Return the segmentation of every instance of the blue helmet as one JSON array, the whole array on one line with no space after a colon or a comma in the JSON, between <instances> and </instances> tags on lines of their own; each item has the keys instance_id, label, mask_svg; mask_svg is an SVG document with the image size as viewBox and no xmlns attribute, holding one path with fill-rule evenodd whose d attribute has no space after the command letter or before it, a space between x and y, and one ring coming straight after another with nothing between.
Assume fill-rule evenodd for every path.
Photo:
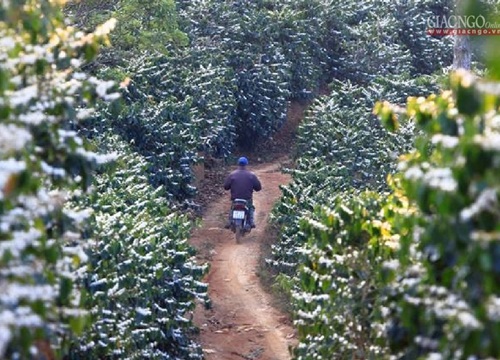
<instances>
[{"instance_id":1,"label":"blue helmet","mask_svg":"<svg viewBox=\"0 0 500 360\"><path fill-rule=\"evenodd\" d=\"M249 165L248 164L248 159L245 157L240 157L238 160L238 165L243 166Z\"/></svg>"}]
</instances>

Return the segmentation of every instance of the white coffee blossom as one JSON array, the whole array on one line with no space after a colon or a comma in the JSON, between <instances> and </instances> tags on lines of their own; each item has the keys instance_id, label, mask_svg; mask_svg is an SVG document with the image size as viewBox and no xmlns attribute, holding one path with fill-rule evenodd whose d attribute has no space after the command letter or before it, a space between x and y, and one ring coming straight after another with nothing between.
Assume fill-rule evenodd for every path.
<instances>
[{"instance_id":1,"label":"white coffee blossom","mask_svg":"<svg viewBox=\"0 0 500 360\"><path fill-rule=\"evenodd\" d=\"M475 143L476 143L481 146L484 150L493 151L500 151L500 133L489 133L491 134L476 135L474 138Z\"/></svg>"},{"instance_id":2,"label":"white coffee blossom","mask_svg":"<svg viewBox=\"0 0 500 360\"><path fill-rule=\"evenodd\" d=\"M0 153L4 153L4 154L20 150L26 146L28 142L30 142L32 138L31 133L27 130L23 128L17 126L13 124L0 124Z\"/></svg>"},{"instance_id":3,"label":"white coffee blossom","mask_svg":"<svg viewBox=\"0 0 500 360\"><path fill-rule=\"evenodd\" d=\"M28 125L38 125L42 123L44 121L48 119L48 117L41 111L32 111L34 112L30 112L23 114L20 115L19 118L20 121L23 122Z\"/></svg>"},{"instance_id":4,"label":"white coffee blossom","mask_svg":"<svg viewBox=\"0 0 500 360\"><path fill-rule=\"evenodd\" d=\"M480 321L471 313L467 311L461 311L463 312L459 312L457 316L459 321L460 321L463 326L470 329L478 329L482 328L482 325Z\"/></svg>"},{"instance_id":5,"label":"white coffee blossom","mask_svg":"<svg viewBox=\"0 0 500 360\"><path fill-rule=\"evenodd\" d=\"M489 188L482 191L474 203L468 207L463 209L460 213L460 219L465 222L484 211L495 211L497 207L498 201L498 190Z\"/></svg>"},{"instance_id":6,"label":"white coffee blossom","mask_svg":"<svg viewBox=\"0 0 500 360\"><path fill-rule=\"evenodd\" d=\"M433 352L434 353L430 353L427 357L426 360L443 360L443 356L439 353Z\"/></svg>"},{"instance_id":7,"label":"white coffee blossom","mask_svg":"<svg viewBox=\"0 0 500 360\"><path fill-rule=\"evenodd\" d=\"M16 40L11 36L4 36L0 38L0 48L3 54L10 50L14 48L16 44Z\"/></svg>"},{"instance_id":8,"label":"white coffee blossom","mask_svg":"<svg viewBox=\"0 0 500 360\"><path fill-rule=\"evenodd\" d=\"M417 166L412 166L405 171L405 178L409 180L418 180L422 178L424 174L422 170Z\"/></svg>"},{"instance_id":9,"label":"white coffee blossom","mask_svg":"<svg viewBox=\"0 0 500 360\"><path fill-rule=\"evenodd\" d=\"M424 176L424 180L430 187L441 190L447 192L452 192L456 190L458 186L457 182L453 177L452 172L450 168L434 168L426 172Z\"/></svg>"},{"instance_id":10,"label":"white coffee blossom","mask_svg":"<svg viewBox=\"0 0 500 360\"><path fill-rule=\"evenodd\" d=\"M443 146L445 148L454 148L458 145L459 141L459 138L457 137L447 135L439 134L435 134L432 138L432 143L435 144L439 144Z\"/></svg>"},{"instance_id":11,"label":"white coffee blossom","mask_svg":"<svg viewBox=\"0 0 500 360\"><path fill-rule=\"evenodd\" d=\"M38 89L36 85L31 85L12 92L9 95L11 107L12 106L14 107L27 105L30 101L37 98L39 94L38 93Z\"/></svg>"}]
</instances>

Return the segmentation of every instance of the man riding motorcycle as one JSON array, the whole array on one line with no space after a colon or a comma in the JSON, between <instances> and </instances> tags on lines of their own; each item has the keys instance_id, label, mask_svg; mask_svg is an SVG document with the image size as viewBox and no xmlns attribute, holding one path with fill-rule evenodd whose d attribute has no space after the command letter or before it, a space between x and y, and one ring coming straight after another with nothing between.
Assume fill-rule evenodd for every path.
<instances>
[{"instance_id":1,"label":"man riding motorcycle","mask_svg":"<svg viewBox=\"0 0 500 360\"><path fill-rule=\"evenodd\" d=\"M255 174L247 169L248 161L247 157L240 157L238 161L238 169L230 173L226 178L224 182L224 190L231 190L231 200L239 199L243 199L247 201L249 209L249 221L252 228L255 228L254 216L255 208L253 205L253 191L260 191L262 188L260 181ZM230 228L230 219L225 228Z\"/></svg>"}]
</instances>

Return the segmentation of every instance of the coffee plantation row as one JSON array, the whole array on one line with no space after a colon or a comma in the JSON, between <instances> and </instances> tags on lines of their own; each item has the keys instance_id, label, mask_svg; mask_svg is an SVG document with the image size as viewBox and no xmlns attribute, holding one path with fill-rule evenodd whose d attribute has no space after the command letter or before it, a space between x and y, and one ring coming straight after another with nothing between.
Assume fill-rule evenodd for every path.
<instances>
[{"instance_id":1,"label":"coffee plantation row","mask_svg":"<svg viewBox=\"0 0 500 360\"><path fill-rule=\"evenodd\" d=\"M283 188L283 196L274 211L273 221L280 231L280 238L268 262L279 274L279 283L290 295L300 343L294 350L295 359L496 359L500 357L499 294L498 284L500 237L500 125L499 62L493 57L488 75L496 81L479 78L465 71L453 73L439 92L431 78L415 78L404 80L404 75L397 76L399 81L374 80L369 87L334 82L331 94L316 101L299 129L296 168L292 170L293 182Z\"/></svg>"},{"instance_id":2,"label":"coffee plantation row","mask_svg":"<svg viewBox=\"0 0 500 360\"><path fill-rule=\"evenodd\" d=\"M107 42L107 34L115 25L110 21L96 29L94 33L84 34L64 25L64 17L48 2L42 2L42 8L29 3L22 7L16 2L2 2L0 14L2 50L0 76L1 115L0 178L0 358L31 358L44 349L49 341L59 355L68 352L72 334L82 333L88 311L82 305L85 293L80 291L82 279L86 274L85 262L89 257L83 249L81 236L90 209L65 207L66 200L73 191L86 192L91 184L91 172L96 165L110 160L110 156L99 155L89 150L73 127L79 119L85 117L98 99L112 100L118 95L112 85L82 72L81 66L92 57L98 47ZM43 21L42 11L52 22Z\"/></svg>"},{"instance_id":3,"label":"coffee plantation row","mask_svg":"<svg viewBox=\"0 0 500 360\"><path fill-rule=\"evenodd\" d=\"M275 211L275 222L282 227L282 241L275 249L275 257L271 262L288 274L297 273L289 280L300 343L294 351L296 359L332 358L475 359L496 358L500 357L498 317L498 259L500 220L499 202L500 126L498 83L476 79L465 71L451 76L451 90L427 97L409 97L406 109L387 103L377 103L376 111L384 122L395 124L404 132L408 129L408 121L416 123L418 133L412 151L400 157L397 170L387 178L386 191L358 190L355 182L346 190L333 181L322 182L322 172L312 174L300 169L293 171L294 182L284 189L284 196ZM321 184L319 193L313 189Z\"/></svg>"},{"instance_id":4,"label":"coffee plantation row","mask_svg":"<svg viewBox=\"0 0 500 360\"><path fill-rule=\"evenodd\" d=\"M325 84L335 78L363 83L372 82L375 73L384 68L383 73L430 74L439 69L441 63L449 63L452 55L450 39L436 39L411 33L407 27L424 29L426 16L450 12L449 2L407 1L385 4L369 1L361 8L357 1L337 2L310 1L176 1L177 10L169 1L154 0L148 9L141 8L135 0L122 0L123 7L117 9L111 2L101 1L97 10L91 1L83 1L81 12L70 6L70 13L83 28L96 22L92 15L98 19L130 17L134 10L148 13L140 27L151 30L142 34L131 34L128 26L118 27L116 35L111 34L111 40L117 44L96 61L95 70L104 77L110 77L120 82L126 77L130 80L122 104L87 126L93 132L103 132L102 126L109 127L132 144L134 150L145 156L150 165L148 179L154 187L163 185L168 198L193 206L190 200L195 193L189 168L206 156L229 158L236 145L251 150L259 140L272 135L285 121L287 104L290 99L312 99ZM170 39L163 48L151 45L151 35L157 27L155 16L167 17L172 28L164 37ZM150 46L152 51L141 53L126 40L137 35L137 47ZM389 26L380 27L380 14L392 14L383 22ZM374 38L385 45L376 48Z\"/></svg>"},{"instance_id":5,"label":"coffee plantation row","mask_svg":"<svg viewBox=\"0 0 500 360\"><path fill-rule=\"evenodd\" d=\"M90 119L103 121L117 109L107 108L105 102L116 101L122 94L113 82L100 80L85 71L101 46L110 44L108 34L116 25L112 19L91 33L84 33L68 26L61 9L49 1L33 2L5 1L0 6L2 64L0 72L1 119L0 174L0 357L8 359L56 358L133 358L137 359L202 358L201 348L190 339L194 330L189 317L196 300L206 301L206 284L199 282L206 269L194 263L192 250L187 243L193 223L176 209L161 187L152 187L148 178L150 165L143 156L130 150L130 145L103 125L89 128ZM166 132L179 132L177 128L166 128ZM93 139L88 142L84 135Z\"/></svg>"}]
</instances>

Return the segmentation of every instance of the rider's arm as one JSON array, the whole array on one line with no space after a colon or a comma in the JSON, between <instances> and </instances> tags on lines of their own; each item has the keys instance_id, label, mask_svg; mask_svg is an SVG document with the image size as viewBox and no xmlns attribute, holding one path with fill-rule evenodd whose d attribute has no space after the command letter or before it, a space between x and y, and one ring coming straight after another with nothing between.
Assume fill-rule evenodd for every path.
<instances>
[{"instance_id":1,"label":"rider's arm","mask_svg":"<svg viewBox=\"0 0 500 360\"><path fill-rule=\"evenodd\" d=\"M262 188L261 182L259 180L256 175L254 175L253 186L253 190L258 191L260 191Z\"/></svg>"},{"instance_id":2,"label":"rider's arm","mask_svg":"<svg viewBox=\"0 0 500 360\"><path fill-rule=\"evenodd\" d=\"M230 175L228 176L227 176L224 182L224 189L226 190L230 190L231 188L232 179Z\"/></svg>"}]
</instances>

